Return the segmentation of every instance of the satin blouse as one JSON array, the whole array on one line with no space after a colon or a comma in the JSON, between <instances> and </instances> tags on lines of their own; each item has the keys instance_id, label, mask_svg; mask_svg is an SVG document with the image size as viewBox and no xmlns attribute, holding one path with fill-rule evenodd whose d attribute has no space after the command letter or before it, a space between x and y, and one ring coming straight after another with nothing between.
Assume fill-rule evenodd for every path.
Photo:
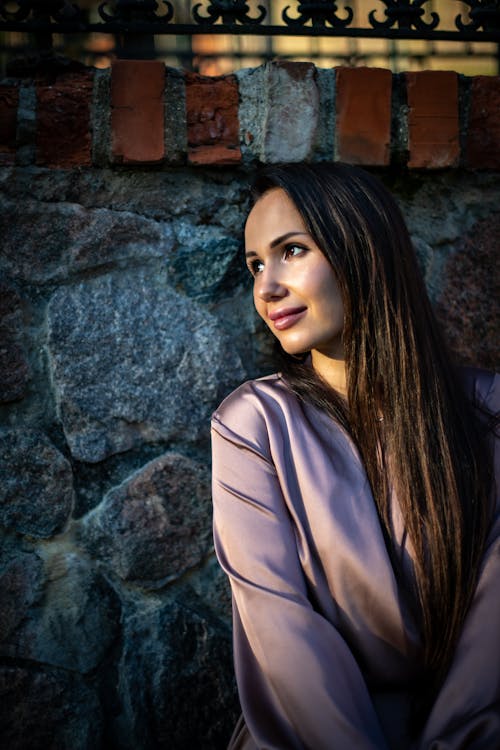
<instances>
[{"instance_id":1,"label":"satin blouse","mask_svg":"<svg viewBox=\"0 0 500 750\"><path fill-rule=\"evenodd\" d=\"M216 553L232 587L235 670L243 715L229 745L235 750L500 750L500 502L498 498L477 587L450 670L419 738L410 738L407 726L412 689L422 670L421 644L417 628L396 581L367 477L356 447L342 428L325 413L298 400L278 374L245 383L223 401L212 420L214 531ZM473 380L477 395L490 410L499 409L500 376L477 372ZM412 571L412 556L397 505L393 497L394 529L408 568ZM497 442L495 468L498 485L500 454Z\"/></svg>"}]
</instances>

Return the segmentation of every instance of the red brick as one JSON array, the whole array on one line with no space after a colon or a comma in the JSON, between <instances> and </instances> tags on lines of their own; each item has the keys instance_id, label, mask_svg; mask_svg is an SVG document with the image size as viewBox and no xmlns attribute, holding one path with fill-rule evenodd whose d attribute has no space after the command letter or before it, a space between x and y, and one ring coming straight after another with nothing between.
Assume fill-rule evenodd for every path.
<instances>
[{"instance_id":1,"label":"red brick","mask_svg":"<svg viewBox=\"0 0 500 750\"><path fill-rule=\"evenodd\" d=\"M500 169L500 76L478 76L472 79L470 109L466 145L466 164L471 167L483 169Z\"/></svg>"},{"instance_id":2,"label":"red brick","mask_svg":"<svg viewBox=\"0 0 500 750\"><path fill-rule=\"evenodd\" d=\"M164 63L157 61L144 61L122 60L114 63L112 67L111 88L112 113L111 117L112 137L112 154L115 162L124 163L157 163L165 158L164 133L164 104L165 70Z\"/></svg>"},{"instance_id":3,"label":"red brick","mask_svg":"<svg viewBox=\"0 0 500 750\"><path fill-rule=\"evenodd\" d=\"M93 80L93 72L84 72L68 74L58 79L53 85L42 83L37 84L36 163L39 165L66 168L77 166L87 166L91 164L91 147L90 114Z\"/></svg>"},{"instance_id":4,"label":"red brick","mask_svg":"<svg viewBox=\"0 0 500 750\"><path fill-rule=\"evenodd\" d=\"M392 82L392 73L388 70L369 68L337 68L336 73L336 155L339 160L354 164L375 165L387 165L390 161L391 106Z\"/></svg>"},{"instance_id":5,"label":"red brick","mask_svg":"<svg viewBox=\"0 0 500 750\"><path fill-rule=\"evenodd\" d=\"M212 164L225 165L238 164L241 160L241 154L240 149L230 148L224 145L214 144L216 145L201 146L190 148L189 153L189 163L195 165L210 165Z\"/></svg>"},{"instance_id":6,"label":"red brick","mask_svg":"<svg viewBox=\"0 0 500 750\"><path fill-rule=\"evenodd\" d=\"M193 164L234 164L242 160L239 141L238 98L238 84L235 76L207 77L192 73L186 73L186 108L188 147L188 161Z\"/></svg>"},{"instance_id":7,"label":"red brick","mask_svg":"<svg viewBox=\"0 0 500 750\"><path fill-rule=\"evenodd\" d=\"M18 88L14 86L1 85L0 88L0 164L13 163L15 159L17 120L17 112L19 96Z\"/></svg>"},{"instance_id":8,"label":"red brick","mask_svg":"<svg viewBox=\"0 0 500 750\"><path fill-rule=\"evenodd\" d=\"M446 71L424 71L406 74L408 106L408 142L410 156L408 166L412 168L439 168L457 166L460 154L459 137L458 80L456 72Z\"/></svg>"}]
</instances>

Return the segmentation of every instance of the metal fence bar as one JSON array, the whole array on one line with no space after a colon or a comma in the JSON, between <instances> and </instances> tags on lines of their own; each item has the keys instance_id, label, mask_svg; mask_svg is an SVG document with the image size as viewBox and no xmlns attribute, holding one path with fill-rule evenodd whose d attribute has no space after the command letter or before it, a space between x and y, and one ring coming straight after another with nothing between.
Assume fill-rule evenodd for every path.
<instances>
[{"instance_id":1,"label":"metal fence bar","mask_svg":"<svg viewBox=\"0 0 500 750\"><path fill-rule=\"evenodd\" d=\"M160 4L154 0L119 0L101 3L98 11L101 22L90 22L83 11L74 0L0 0L0 31L17 31L40 34L60 33L65 34L96 32L111 34L144 35L184 35L209 34L345 37L422 40L500 42L500 0L468 0L470 21L457 14L455 21L455 30L439 29L440 17L435 11L430 13L430 20L424 20L426 0L377 0L386 8L370 11L367 15L367 26L352 27L353 11L347 4L339 14L336 3L331 0L317 0L313 2L296 2L282 12L282 25L264 23L268 15L265 7L259 5L256 15L251 16L248 3L237 0L216 0L196 4L191 11L192 23L177 23L173 20L175 13L173 4L164 0Z\"/></svg>"}]
</instances>

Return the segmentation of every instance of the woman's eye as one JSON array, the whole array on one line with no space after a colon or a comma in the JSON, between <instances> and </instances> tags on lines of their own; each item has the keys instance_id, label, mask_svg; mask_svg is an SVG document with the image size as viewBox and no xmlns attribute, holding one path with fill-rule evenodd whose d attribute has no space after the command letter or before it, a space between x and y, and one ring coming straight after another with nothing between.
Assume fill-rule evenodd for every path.
<instances>
[{"instance_id":1,"label":"woman's eye","mask_svg":"<svg viewBox=\"0 0 500 750\"><path fill-rule=\"evenodd\" d=\"M263 262L257 259L252 261L248 264L248 267L252 276L255 276L263 270L264 266Z\"/></svg>"},{"instance_id":2,"label":"woman's eye","mask_svg":"<svg viewBox=\"0 0 500 750\"><path fill-rule=\"evenodd\" d=\"M301 246L297 245L289 245L284 248L283 259L287 260L292 257L295 257L305 252L305 248Z\"/></svg>"}]
</instances>

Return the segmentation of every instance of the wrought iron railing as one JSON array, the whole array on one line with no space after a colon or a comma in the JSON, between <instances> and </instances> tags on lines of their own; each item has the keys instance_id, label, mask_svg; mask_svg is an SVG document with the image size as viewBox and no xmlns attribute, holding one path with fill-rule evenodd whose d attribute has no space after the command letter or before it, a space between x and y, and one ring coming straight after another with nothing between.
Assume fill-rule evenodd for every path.
<instances>
[{"instance_id":1,"label":"wrought iron railing","mask_svg":"<svg viewBox=\"0 0 500 750\"><path fill-rule=\"evenodd\" d=\"M278 22L269 9L270 3L263 0L250 3L243 0L208 0L186 4L181 8L168 0L109 0L101 2L93 15L89 13L88 2L73 0L0 0L0 32L19 32L32 35L38 49L51 48L53 35L78 35L98 32L111 35L120 40L119 55L153 57L155 48L154 38L159 35L182 37L209 34L227 34L239 37L246 35L267 37L272 36L342 37L397 40L416 40L500 43L500 0L469 0L459 3L455 0L446 0L458 8L453 28L443 28L440 17L429 0L373 0L374 9L367 12L362 25L347 1L338 3L333 0L291 1L282 11Z\"/></svg>"}]
</instances>

